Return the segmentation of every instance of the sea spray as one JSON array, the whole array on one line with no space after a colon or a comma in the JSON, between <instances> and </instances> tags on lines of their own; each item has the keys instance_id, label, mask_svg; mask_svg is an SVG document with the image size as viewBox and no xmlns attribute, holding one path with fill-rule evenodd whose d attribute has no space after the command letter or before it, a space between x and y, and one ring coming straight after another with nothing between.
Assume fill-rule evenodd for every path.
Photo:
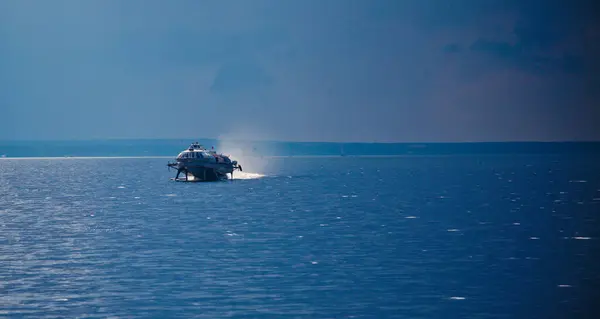
<instances>
[{"instance_id":1,"label":"sea spray","mask_svg":"<svg viewBox=\"0 0 600 319\"><path fill-rule=\"evenodd\" d=\"M257 145L251 142L236 138L233 136L224 136L219 138L217 146L217 152L230 156L231 160L235 160L241 165L243 170L242 172L236 171L234 174L240 178L256 178L264 175L269 170L273 169L273 161L268 156L264 156L270 152L262 145Z\"/></svg>"}]
</instances>

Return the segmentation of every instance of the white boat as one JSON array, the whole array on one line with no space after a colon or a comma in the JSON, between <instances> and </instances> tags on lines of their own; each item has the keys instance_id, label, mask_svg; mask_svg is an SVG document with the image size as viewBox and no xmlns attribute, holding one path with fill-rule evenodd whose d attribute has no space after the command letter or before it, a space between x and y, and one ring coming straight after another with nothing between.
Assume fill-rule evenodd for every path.
<instances>
[{"instance_id":1,"label":"white boat","mask_svg":"<svg viewBox=\"0 0 600 319\"><path fill-rule=\"evenodd\" d=\"M214 181L228 179L227 173L233 178L233 173L236 169L242 171L242 167L236 161L232 161L227 155L217 153L213 150L208 150L196 142L191 144L189 148L179 153L176 158L176 162L167 164L168 167L177 169L177 174L174 180L179 180L179 174L184 173L184 181Z\"/></svg>"}]
</instances>

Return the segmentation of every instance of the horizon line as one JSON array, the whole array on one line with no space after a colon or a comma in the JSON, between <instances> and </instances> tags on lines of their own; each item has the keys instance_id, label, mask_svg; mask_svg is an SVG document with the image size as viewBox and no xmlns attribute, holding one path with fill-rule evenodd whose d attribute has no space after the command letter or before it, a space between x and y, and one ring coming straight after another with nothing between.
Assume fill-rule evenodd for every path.
<instances>
[{"instance_id":1,"label":"horizon line","mask_svg":"<svg viewBox=\"0 0 600 319\"><path fill-rule=\"evenodd\" d=\"M386 141L332 141L318 141L304 140L300 141L292 140L276 140L254 139L232 138L220 138L198 137L196 138L100 138L78 139L0 139L0 143L4 143L9 142L13 143L26 142L38 142L42 143L49 142L100 142L123 141L190 141L209 140L218 141L225 140L254 143L298 143L331 144L411 144L415 145L422 144L505 144L509 143L514 144L518 143L525 144L537 144L582 143L600 143L600 140L562 140L548 141L526 140L487 141L434 141L424 142L398 141L394 142Z\"/></svg>"},{"instance_id":2,"label":"horizon line","mask_svg":"<svg viewBox=\"0 0 600 319\"><path fill-rule=\"evenodd\" d=\"M392 154L370 155L297 155L275 155L253 156L245 156L248 158L253 158L257 159L262 158L268 159L287 158L412 158L419 157L423 158L430 157L467 157L475 155L480 156L487 156L492 157L501 155L512 156L520 156L543 155L549 155L547 154L526 154L520 153L522 154ZM149 155L147 156L34 156L0 157L0 161L19 160L69 160L92 159L172 159L175 157L173 156Z\"/></svg>"}]
</instances>

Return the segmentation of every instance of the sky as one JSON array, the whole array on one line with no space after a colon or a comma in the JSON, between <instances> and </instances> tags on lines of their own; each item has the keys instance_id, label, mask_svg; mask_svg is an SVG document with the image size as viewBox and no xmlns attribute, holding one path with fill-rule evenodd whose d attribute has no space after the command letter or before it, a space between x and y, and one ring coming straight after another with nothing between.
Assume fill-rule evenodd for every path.
<instances>
[{"instance_id":1,"label":"sky","mask_svg":"<svg viewBox=\"0 0 600 319\"><path fill-rule=\"evenodd\" d=\"M222 0L218 1L186 0L167 1L67 0L0 0L0 140L38 139L185 138L215 138L233 136L254 139L301 141L373 142L579 141L600 139L600 5L594 0L557 1L553 0L380 0Z\"/></svg>"}]
</instances>

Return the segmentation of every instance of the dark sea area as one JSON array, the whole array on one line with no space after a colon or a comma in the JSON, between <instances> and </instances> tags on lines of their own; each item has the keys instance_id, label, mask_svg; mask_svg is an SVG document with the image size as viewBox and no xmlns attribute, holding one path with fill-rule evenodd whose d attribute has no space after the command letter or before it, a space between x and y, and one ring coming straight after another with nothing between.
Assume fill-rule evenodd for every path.
<instances>
[{"instance_id":1,"label":"dark sea area","mask_svg":"<svg viewBox=\"0 0 600 319\"><path fill-rule=\"evenodd\" d=\"M520 154L581 154L585 155L596 154L600 156L600 142L560 142L556 143L536 142L438 143L345 143L323 142L290 142L202 139L123 139L119 140L45 141L0 141L0 155L8 158L25 157L96 157L153 156L164 156L173 157L184 148L197 141L207 148L216 147L217 150L227 151L234 146L237 155L244 156L337 156L341 155L356 156L424 155L497 155Z\"/></svg>"},{"instance_id":2,"label":"dark sea area","mask_svg":"<svg viewBox=\"0 0 600 319\"><path fill-rule=\"evenodd\" d=\"M598 318L600 295L600 158L597 144L499 144L455 145L435 144L258 144L245 148L239 159L245 170L233 180L207 183L172 182L175 172L167 170L168 158L79 158L89 156L173 156L189 145L188 141L148 141L143 146L132 142L0 142L0 193L0 318ZM200 141L210 147L212 141Z\"/></svg>"}]
</instances>

